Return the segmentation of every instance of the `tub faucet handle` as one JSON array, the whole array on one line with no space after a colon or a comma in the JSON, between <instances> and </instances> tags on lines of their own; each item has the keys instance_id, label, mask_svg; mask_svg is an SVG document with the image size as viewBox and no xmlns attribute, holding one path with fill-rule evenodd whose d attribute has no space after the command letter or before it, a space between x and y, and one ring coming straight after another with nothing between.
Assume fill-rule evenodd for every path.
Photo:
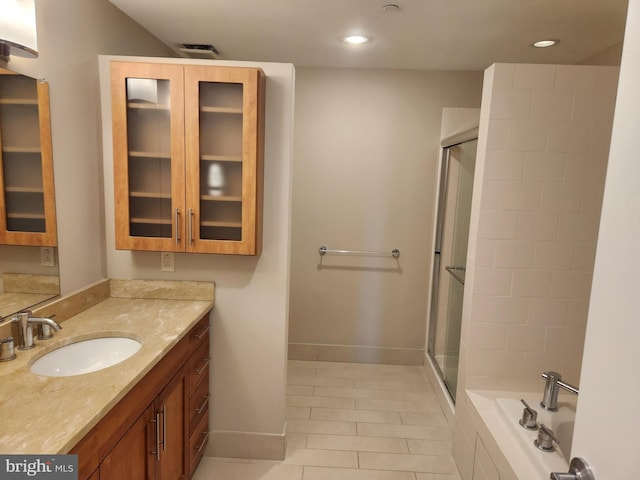
<instances>
[{"instance_id":1,"label":"tub faucet handle","mask_svg":"<svg viewBox=\"0 0 640 480\"><path fill-rule=\"evenodd\" d=\"M554 441L557 445L560 443L552 430L547 427L543 424L540 424L538 432L538 437L534 441L534 445L539 449L546 452L553 452L555 449Z\"/></svg>"},{"instance_id":2,"label":"tub faucet handle","mask_svg":"<svg viewBox=\"0 0 640 480\"><path fill-rule=\"evenodd\" d=\"M535 430L538 428L537 421L537 411L530 407L527 402L523 399L520 400L525 407L523 411L522 418L519 420L519 424L524 428L531 430Z\"/></svg>"}]
</instances>

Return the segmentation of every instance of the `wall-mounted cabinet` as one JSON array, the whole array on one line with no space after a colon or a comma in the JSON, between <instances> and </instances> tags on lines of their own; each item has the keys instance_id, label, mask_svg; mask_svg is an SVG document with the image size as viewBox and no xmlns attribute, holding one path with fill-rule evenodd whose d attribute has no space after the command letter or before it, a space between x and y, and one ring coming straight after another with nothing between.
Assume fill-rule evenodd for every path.
<instances>
[{"instance_id":1,"label":"wall-mounted cabinet","mask_svg":"<svg viewBox=\"0 0 640 480\"><path fill-rule=\"evenodd\" d=\"M265 74L260 69L232 67L111 62L116 234L117 249L255 255L261 252Z\"/></svg>"},{"instance_id":2,"label":"wall-mounted cabinet","mask_svg":"<svg viewBox=\"0 0 640 480\"><path fill-rule=\"evenodd\" d=\"M48 84L4 69L0 69L0 244L13 245L56 246L57 242L50 118L49 95Z\"/></svg>"}]
</instances>

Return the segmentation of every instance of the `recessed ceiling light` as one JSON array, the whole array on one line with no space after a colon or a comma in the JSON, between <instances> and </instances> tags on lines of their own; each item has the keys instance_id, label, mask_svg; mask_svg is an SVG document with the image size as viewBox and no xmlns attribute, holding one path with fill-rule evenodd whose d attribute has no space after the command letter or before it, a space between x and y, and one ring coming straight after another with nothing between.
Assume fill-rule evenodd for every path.
<instances>
[{"instance_id":1,"label":"recessed ceiling light","mask_svg":"<svg viewBox=\"0 0 640 480\"><path fill-rule=\"evenodd\" d=\"M532 47L541 48L545 48L557 45L559 42L558 40L548 39L546 40L540 40L535 42L531 44Z\"/></svg>"},{"instance_id":2,"label":"recessed ceiling light","mask_svg":"<svg viewBox=\"0 0 640 480\"><path fill-rule=\"evenodd\" d=\"M356 45L367 43L371 41L371 38L369 37L364 36L360 35L351 35L343 38L342 40L344 43Z\"/></svg>"}]
</instances>

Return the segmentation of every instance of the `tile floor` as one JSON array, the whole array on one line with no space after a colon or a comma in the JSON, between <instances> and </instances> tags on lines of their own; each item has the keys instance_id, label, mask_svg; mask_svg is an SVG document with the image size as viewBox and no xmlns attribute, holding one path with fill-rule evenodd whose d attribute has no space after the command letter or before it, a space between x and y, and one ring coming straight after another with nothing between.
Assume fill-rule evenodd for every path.
<instances>
[{"instance_id":1,"label":"tile floor","mask_svg":"<svg viewBox=\"0 0 640 480\"><path fill-rule=\"evenodd\" d=\"M451 433L422 367L300 361L290 361L288 371L287 449L284 461L251 460L204 457L193 479L200 480L460 480L451 452Z\"/></svg>"}]
</instances>

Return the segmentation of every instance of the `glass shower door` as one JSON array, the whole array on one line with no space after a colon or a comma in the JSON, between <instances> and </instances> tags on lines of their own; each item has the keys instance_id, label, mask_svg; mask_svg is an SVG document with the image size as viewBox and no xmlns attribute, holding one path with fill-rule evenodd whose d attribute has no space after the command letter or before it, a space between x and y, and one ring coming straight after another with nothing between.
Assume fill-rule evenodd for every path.
<instances>
[{"instance_id":1,"label":"glass shower door","mask_svg":"<svg viewBox=\"0 0 640 480\"><path fill-rule=\"evenodd\" d=\"M443 163L437 233L434 266L432 304L428 350L439 369L443 380L453 400L456 394L463 299L473 184L477 139L445 148L443 155Z\"/></svg>"}]
</instances>

